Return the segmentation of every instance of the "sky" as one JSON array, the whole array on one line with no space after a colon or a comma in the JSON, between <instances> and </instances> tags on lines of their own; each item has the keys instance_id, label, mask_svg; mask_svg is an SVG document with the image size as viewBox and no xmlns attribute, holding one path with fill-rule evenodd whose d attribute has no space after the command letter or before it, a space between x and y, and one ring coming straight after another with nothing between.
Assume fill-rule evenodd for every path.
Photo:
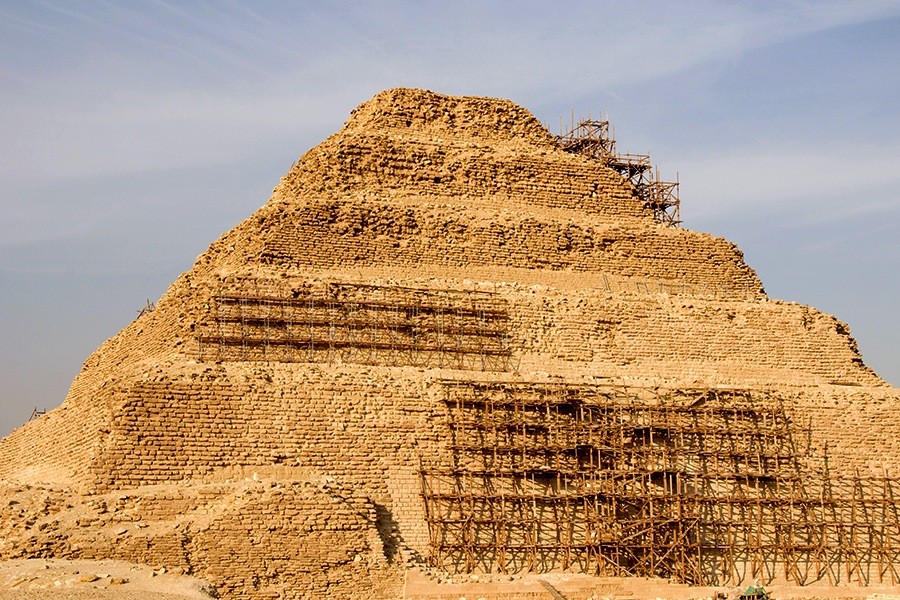
<instances>
[{"instance_id":1,"label":"sky","mask_svg":"<svg viewBox=\"0 0 900 600\"><path fill-rule=\"evenodd\" d=\"M665 178L680 177L684 226L728 238L738 244L772 297L812 305L848 323L868 365L889 382L900 386L900 268L900 0L745 2L614 2L196 2L6 1L0 4L0 436L26 421L34 410L58 407L89 353L133 319L147 300L156 300L213 240L264 204L278 180L301 154L339 128L352 109L382 89L400 86L425 88L444 93L506 97L528 108L556 134L562 116L608 114L622 152L649 153Z\"/></svg>"}]
</instances>

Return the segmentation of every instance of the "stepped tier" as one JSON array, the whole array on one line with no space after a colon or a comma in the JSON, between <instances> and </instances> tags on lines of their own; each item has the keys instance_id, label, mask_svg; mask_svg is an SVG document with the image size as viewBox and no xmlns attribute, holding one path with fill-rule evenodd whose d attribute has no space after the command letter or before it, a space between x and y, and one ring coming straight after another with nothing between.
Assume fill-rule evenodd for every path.
<instances>
[{"instance_id":1,"label":"stepped tier","mask_svg":"<svg viewBox=\"0 0 900 600\"><path fill-rule=\"evenodd\" d=\"M559 568L637 575L719 584L763 576L754 557L768 555L790 581L847 578L848 554L844 529L820 530L821 548L813 551L796 539L782 551L746 532L751 520L804 532L816 518L811 493L830 498L832 479L854 477L881 515L879 534L889 541L900 534L884 525L893 504L891 471L900 465L896 412L900 396L865 366L845 324L810 307L770 299L734 244L707 234L662 225L638 198L631 183L596 160L565 152L530 113L508 101L440 95L418 90L389 90L356 108L342 130L305 154L281 181L267 204L211 245L157 303L89 357L61 406L0 440L0 475L7 483L0 557L114 558L175 565L213 580L228 597L305 597L314 593L396 598L404 565L425 561L448 570L545 570ZM651 483L698 513L681 534L673 534L664 504L654 526L659 545L642 542L623 529L653 520L635 506L605 522L611 498L629 502ZM893 583L895 558L886 543L866 560ZM524 484L558 518L523 515ZM672 558L687 534L702 562ZM746 503L744 520L702 508ZM591 526L567 510L593 497ZM853 499L833 502L841 519L859 519ZM501 512L486 481L503 491L517 514ZM779 511L788 498L804 510L805 522ZM537 523L532 533L500 534L510 523ZM833 565L813 574L797 567L817 560ZM580 528L579 541L559 529L564 521Z\"/></svg>"}]
</instances>

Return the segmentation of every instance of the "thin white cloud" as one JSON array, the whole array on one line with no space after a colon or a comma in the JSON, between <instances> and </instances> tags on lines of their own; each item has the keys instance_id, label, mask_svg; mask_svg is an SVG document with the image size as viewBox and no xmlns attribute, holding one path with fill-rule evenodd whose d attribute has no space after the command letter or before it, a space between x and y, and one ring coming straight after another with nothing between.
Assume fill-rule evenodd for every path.
<instances>
[{"instance_id":1,"label":"thin white cloud","mask_svg":"<svg viewBox=\"0 0 900 600\"><path fill-rule=\"evenodd\" d=\"M536 36L534 15L523 9L504 21L488 9L475 9L469 18L431 5L418 10L364 6L342 14L342 21L329 24L330 32L317 31L314 37L338 40L317 52L289 22L263 33L266 20L256 14L245 27L227 27L227 34L199 35L179 47L152 22L150 34L136 26L147 22L147 15L133 9L117 8L117 22L63 5L48 5L55 11L108 32L130 36L139 44L154 46L154 54L138 54L84 66L77 74L63 73L34 84L30 93L0 94L0 132L5 140L0 149L8 173L33 177L36 164L49 165L62 174L164 167L165 154L178 161L218 160L246 143L249 130L259 139L286 123L312 126L330 115L325 104L351 105L364 99L340 92L401 84L520 97L541 89L559 89L569 96L597 89L612 90L711 62L731 60L754 48L818 30L876 18L900 10L886 2L857 2L850 11L843 2L817 2L814 6L796 2L779 11L754 11L741 5L701 4L673 7L665 4L639 10L620 27L612 27L611 4L583 5L546 16L548 22ZM268 80L222 88L185 81L173 88L156 91L123 79L120 72L140 73L159 51L169 52L207 70L215 66L271 75ZM184 38L194 27L204 34L205 21L192 12L159 0L158 5L179 18ZM126 140L158 146L131 164ZM218 10L214 23L236 25L235 16ZM344 21L370 24L348 36ZM304 57L302 62L271 63L289 56ZM80 90L89 82L92 96L84 99ZM317 14L307 19L314 27L323 24ZM261 44L271 51L280 48L280 54L259 53ZM473 21L487 19L488 27Z\"/></svg>"},{"instance_id":2,"label":"thin white cloud","mask_svg":"<svg viewBox=\"0 0 900 600\"><path fill-rule=\"evenodd\" d=\"M682 187L683 200L692 216L706 218L727 214L738 215L783 209L787 211L806 211L809 221L821 219L840 219L886 211L900 211L900 194L890 191L900 189L900 145L891 148L877 147L858 147L849 152L845 146L826 148L822 147L799 149L795 146L778 148L734 150L728 155L696 160L686 158L682 163Z\"/></svg>"},{"instance_id":3,"label":"thin white cloud","mask_svg":"<svg viewBox=\"0 0 900 600\"><path fill-rule=\"evenodd\" d=\"M326 123L340 123L352 107L328 92L315 97L297 90L292 93L282 90L261 96L239 93L223 97L214 91L195 90L142 94L124 91L86 107L79 105L7 104L6 119L0 123L0 133L6 140L0 147L0 177L9 181L22 181L148 172L163 169L230 163L256 151L267 140L304 137L306 132L319 130Z\"/></svg>"},{"instance_id":4,"label":"thin white cloud","mask_svg":"<svg viewBox=\"0 0 900 600\"><path fill-rule=\"evenodd\" d=\"M341 124L349 109L379 88L410 84L444 91L508 96L523 103L549 89L566 96L614 90L708 63L726 63L753 49L817 31L899 14L900 6L891 2L845 2L786 3L773 10L758 10L751 5L712 3L643 5L624 15L615 3L565 5L547 15L546 5L527 5L517 12L481 4L448 9L446 5L363 5L307 11L298 30L296 20L272 21L267 16L207 6L190 10L160 0L157 8L175 17L177 31L167 30L149 11L113 5L112 18L51 3L49 9L106 35L123 36L138 47L120 51L99 35L91 50L102 54L103 62L86 61L79 71L42 73L23 90L0 90L0 182L4 182L0 205L12 205L32 181L52 181L164 171L170 169L232 164L255 155L261 146L297 139L297 154L317 140L307 134L325 135ZM686 192L696 199L691 210L709 214L754 202L796 202L799 194L852 189L852 178L841 173L865 171L865 186L895 185L893 177L881 150L848 168L846 156L788 149L770 154L749 150L710 160L678 160ZM234 85L189 80L173 70L165 88L155 89L140 77L126 78L125 73L151 73L160 68L159 52L199 68L239 72ZM48 207L20 204L4 226L5 243L34 238ZM58 23L52 30L61 36L78 37L79 31Z\"/></svg>"},{"instance_id":5,"label":"thin white cloud","mask_svg":"<svg viewBox=\"0 0 900 600\"><path fill-rule=\"evenodd\" d=\"M846 9L843 2L819 2L812 6L804 3L781 4L778 9L760 10L752 4L699 3L638 5L624 12L611 3L564 5L550 14L541 15L540 25L528 8L499 16L484 8L474 8L471 20L448 19L440 31L429 31L430 21L413 11L396 16L395 30L403 32L396 47L418 50L412 55L387 48L392 58L417 76L437 77L453 86L465 86L521 94L536 89L563 89L568 96L596 89L605 90L667 76L705 63L733 61L751 50L824 30L900 14L900 6L884 2L859 2Z\"/></svg>"}]
</instances>

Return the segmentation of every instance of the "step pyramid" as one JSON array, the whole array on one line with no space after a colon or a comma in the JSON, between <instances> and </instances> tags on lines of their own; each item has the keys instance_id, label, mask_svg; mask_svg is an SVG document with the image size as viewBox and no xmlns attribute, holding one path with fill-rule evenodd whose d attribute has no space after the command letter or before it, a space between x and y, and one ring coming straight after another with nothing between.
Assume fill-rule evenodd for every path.
<instances>
[{"instance_id":1,"label":"step pyramid","mask_svg":"<svg viewBox=\"0 0 900 600\"><path fill-rule=\"evenodd\" d=\"M0 557L115 558L182 570L211 580L225 597L399 597L406 566L427 564L443 572L542 572L564 569L614 576L653 576L711 585L753 580L894 582L900 547L891 470L900 464L899 394L864 364L846 324L807 306L770 299L735 245L721 238L658 222L626 177L591 157L569 152L525 109L507 100L442 95L420 90L393 88L354 109L342 129L300 157L261 209L215 241L156 303L88 357L62 405L0 439ZM856 541L857 536L878 536L878 548ZM711 505L732 511L707 518Z\"/></svg>"}]
</instances>

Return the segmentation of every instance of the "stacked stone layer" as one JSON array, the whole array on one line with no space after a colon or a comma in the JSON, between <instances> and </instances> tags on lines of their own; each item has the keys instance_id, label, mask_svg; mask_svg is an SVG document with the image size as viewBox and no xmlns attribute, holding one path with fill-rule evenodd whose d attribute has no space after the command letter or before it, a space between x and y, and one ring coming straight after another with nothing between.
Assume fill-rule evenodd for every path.
<instances>
[{"instance_id":1,"label":"stacked stone layer","mask_svg":"<svg viewBox=\"0 0 900 600\"><path fill-rule=\"evenodd\" d=\"M896 467L900 449L881 440L900 438L895 412L900 396L864 365L846 325L810 307L768 299L735 245L710 235L661 226L634 196L630 183L589 159L564 153L534 117L509 101L442 96L418 90L390 90L357 108L343 129L300 158L262 209L217 240L156 304L88 358L62 406L0 441L0 477L9 483L0 556L116 557L140 562L175 564L212 580L233 597L311 597L315 590L341 597L364 593L394 596L401 566L429 553L418 470L421 458L446 454L448 433L439 381L444 378L504 380L615 381L634 386L729 386L761 390L790 404L799 422L809 422L813 447L828 448L837 472ZM471 344L470 358L490 347L501 338L504 360L451 362L462 343ZM503 317L489 323L475 297L502 305ZM99 512L92 507L115 500L127 509ZM118 522L146 523L115 535ZM419 315L414 303L440 302Z\"/></svg>"}]
</instances>

